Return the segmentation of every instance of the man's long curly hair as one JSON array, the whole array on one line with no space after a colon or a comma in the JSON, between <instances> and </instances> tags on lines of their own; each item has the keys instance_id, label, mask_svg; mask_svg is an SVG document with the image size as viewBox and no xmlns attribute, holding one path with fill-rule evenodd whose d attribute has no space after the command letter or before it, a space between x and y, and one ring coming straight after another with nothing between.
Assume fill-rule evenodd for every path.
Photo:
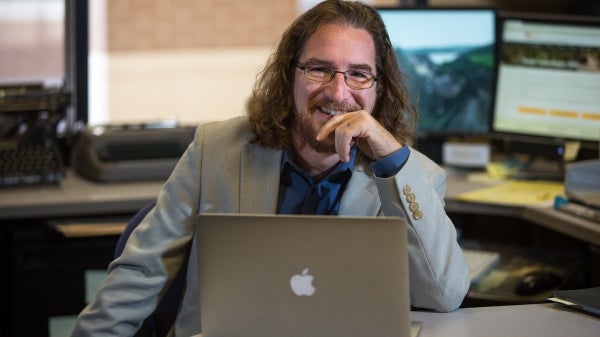
<instances>
[{"instance_id":1,"label":"man's long curly hair","mask_svg":"<svg viewBox=\"0 0 600 337\"><path fill-rule=\"evenodd\" d=\"M381 17L374 8L359 2L338 0L325 0L297 18L285 32L275 52L270 56L265 67L258 76L251 96L246 105L250 126L256 136L253 141L265 146L281 149L290 149L292 145L292 125L294 109L293 87L297 62L306 42L319 26L325 24L338 24L347 25L370 32L375 44L377 77L376 88L378 97L371 115L403 144L413 142L417 115L408 97L402 74L399 68L393 48Z\"/></svg>"}]
</instances>

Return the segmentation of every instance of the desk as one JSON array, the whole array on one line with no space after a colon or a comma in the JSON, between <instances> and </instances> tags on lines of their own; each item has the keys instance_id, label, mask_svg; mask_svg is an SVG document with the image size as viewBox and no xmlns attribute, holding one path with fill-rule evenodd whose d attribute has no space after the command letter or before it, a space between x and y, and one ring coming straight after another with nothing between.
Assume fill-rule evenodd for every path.
<instances>
[{"instance_id":1,"label":"desk","mask_svg":"<svg viewBox=\"0 0 600 337\"><path fill-rule=\"evenodd\" d=\"M134 213L152 200L156 198L162 186L163 182L102 183L98 183L82 178L70 170L65 180L56 185L0 187L0 220L31 218L66 217L87 215L92 216L121 213Z\"/></svg>"},{"instance_id":2,"label":"desk","mask_svg":"<svg viewBox=\"0 0 600 337\"><path fill-rule=\"evenodd\" d=\"M600 329L600 319L563 308L554 304L533 304L529 305L501 306L493 307L465 308L449 313L436 313L415 311L411 312L411 320L424 322L419 337L467 337L471 336L502 337L513 337L517 336L540 337L584 337L598 336Z\"/></svg>"},{"instance_id":3,"label":"desk","mask_svg":"<svg viewBox=\"0 0 600 337\"><path fill-rule=\"evenodd\" d=\"M534 304L528 305L504 306L460 309L450 313L442 313L411 311L411 320L424 323L418 337L517 337L521 336L534 337L588 337L597 336L600 329L600 319L576 312L567 310L552 304ZM193 337L202 337L202 335L197 335Z\"/></svg>"},{"instance_id":4,"label":"desk","mask_svg":"<svg viewBox=\"0 0 600 337\"><path fill-rule=\"evenodd\" d=\"M466 175L462 174L454 174L450 172L447 177L446 210L450 212L514 217L529 221L538 225L588 243L598 246L600 246L600 223L598 223L571 215L566 213L554 210L551 205L535 206L499 205L484 203L478 203L466 202L458 200L458 196L463 193L477 189L490 186L489 184L469 181ZM495 182L500 184L503 182Z\"/></svg>"},{"instance_id":5,"label":"desk","mask_svg":"<svg viewBox=\"0 0 600 337\"><path fill-rule=\"evenodd\" d=\"M31 218L66 217L73 216L113 214L120 213L133 213L157 197L163 182L97 183L85 179L70 171L64 181L59 185L25 186L2 188L0 192L0 220ZM459 194L490 185L479 182L468 181L465 175L449 173L447 179L446 210L450 212L506 216L520 218L585 242L600 246L600 224L553 210L551 206L535 207L512 206L465 202L456 199Z\"/></svg>"},{"instance_id":6,"label":"desk","mask_svg":"<svg viewBox=\"0 0 600 337\"><path fill-rule=\"evenodd\" d=\"M600 246L600 223L595 222L571 215L567 213L556 210L550 207L528 207L524 209L523 218L539 225L572 237L585 242Z\"/></svg>"},{"instance_id":7,"label":"desk","mask_svg":"<svg viewBox=\"0 0 600 337\"><path fill-rule=\"evenodd\" d=\"M0 270L8 270L7 266L15 266L18 261L22 261L23 249L38 246L37 239L25 244L13 239L12 232L28 226L44 229L43 221L50 218L91 217L121 214L132 214L157 197L164 182L100 183L96 183L80 177L70 170L65 180L59 185L25 186L0 188L0 245L4 254L0 260ZM598 328L598 322L572 312L557 314L563 311L552 306L517 306L507 307L463 309L449 314L414 312L413 319L425 322L421 336L476 336L502 336L527 335L534 335L530 330L540 335L574 336L583 335L591 336L589 324ZM447 181L446 208L448 212L507 216L523 219L593 245L600 246L600 224L588 221L555 211L550 207L526 207L470 203L457 200L459 194L487 185L468 181L464 175L449 175ZM0 323L6 329L17 321L17 311L12 311L13 305L19 304L39 307L37 300L21 301L22 295L30 292L14 269L7 273L7 277L0 278ZM47 240L44 252L52 252L60 248L70 257L79 258L78 253L70 253L64 241L56 243L52 240ZM68 271L58 276L66 275L73 281L83 277L81 272L74 274L70 264ZM90 258L82 255L80 269L90 268ZM95 251L95 247L87 242L79 243L75 240L74 245ZM33 318L31 314L20 314L28 322L38 322L45 318ZM542 329L547 324L559 326L548 333ZM50 285L48 273L36 278L43 279ZM577 325L573 331L564 331L573 324ZM104 266L104 262L98 260L95 264ZM107 259L111 256L112 251L108 248ZM45 321L41 329L48 329ZM31 275L29 270L22 275ZM9 247L4 247L4 243L9 243ZM19 286L24 289L16 291Z\"/></svg>"},{"instance_id":8,"label":"desk","mask_svg":"<svg viewBox=\"0 0 600 337\"><path fill-rule=\"evenodd\" d=\"M480 244L479 238L487 236L487 243L493 251L499 247L492 245L503 239L496 237L508 232L515 236L515 241L525 240L520 231L522 225L534 225L532 229L538 228L551 230L540 236L536 235L545 231L532 231L529 239L531 246L527 242L514 245L504 242L504 246L500 243L500 250L503 254L504 261L508 266L512 262L520 260L518 250L522 249L525 258L532 252L532 261L543 256L534 255L537 251L544 252L548 249L548 266L563 267L553 259L552 254L564 247L566 252L579 256L583 269L572 269L566 277L573 283L566 286L578 287L582 284L589 286L598 286L600 281L599 265L600 261L600 223L595 222L553 209L551 204L532 205L528 206L469 202L460 200L459 196L463 193L498 184L503 184L502 181L491 182L485 181L470 181L466 174L447 170L446 210L454 220L472 217L476 221L467 221L467 229L477 228L477 233L466 239L473 239ZM515 279L508 279L494 287L495 291L483 290L479 293L472 289L467 297L477 305L495 303L518 303L543 301L545 294L527 299L517 297L513 298L508 291L514 285L510 284ZM567 261L566 270L572 263ZM455 221L455 225L460 226L460 221ZM503 227L505 220L507 226ZM516 251L516 255L510 255ZM515 274L516 279L520 276Z\"/></svg>"},{"instance_id":9,"label":"desk","mask_svg":"<svg viewBox=\"0 0 600 337\"><path fill-rule=\"evenodd\" d=\"M98 183L82 178L70 170L65 180L59 185L4 187L0 189L0 220L33 219L43 219L53 217L93 216L126 213L134 213L157 196L163 184L161 181L121 183ZM468 181L467 175L448 171L447 181L446 208L448 212L512 217L526 220L538 225L596 246L600 246L600 224L555 210L550 206L513 206L466 202L457 199L460 194L490 185L485 183Z\"/></svg>"}]
</instances>

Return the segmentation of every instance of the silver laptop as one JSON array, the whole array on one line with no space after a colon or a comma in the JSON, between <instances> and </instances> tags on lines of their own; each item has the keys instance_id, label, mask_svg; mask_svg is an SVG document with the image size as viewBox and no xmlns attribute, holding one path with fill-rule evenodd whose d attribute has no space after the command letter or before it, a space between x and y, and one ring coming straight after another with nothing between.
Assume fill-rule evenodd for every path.
<instances>
[{"instance_id":1,"label":"silver laptop","mask_svg":"<svg viewBox=\"0 0 600 337\"><path fill-rule=\"evenodd\" d=\"M414 321L411 328L406 226L400 218L315 216L213 214L199 215L197 226L199 280L203 337L292 337L297 336L356 337L360 336L401 337L418 335L421 326Z\"/></svg>"}]
</instances>

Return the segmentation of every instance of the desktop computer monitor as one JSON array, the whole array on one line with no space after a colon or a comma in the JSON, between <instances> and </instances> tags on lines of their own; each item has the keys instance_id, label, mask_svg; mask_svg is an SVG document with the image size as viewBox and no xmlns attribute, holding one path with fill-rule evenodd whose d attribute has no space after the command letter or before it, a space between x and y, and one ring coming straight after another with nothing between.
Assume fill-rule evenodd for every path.
<instances>
[{"instance_id":1,"label":"desktop computer monitor","mask_svg":"<svg viewBox=\"0 0 600 337\"><path fill-rule=\"evenodd\" d=\"M489 130L489 120L491 115L496 49L496 11L491 8L451 8L429 7L417 8L398 7L377 9L383 20L396 53L400 68L405 74L411 100L419 112L417 131L419 136L424 137L438 134L443 136L458 135L486 134Z\"/></svg>"},{"instance_id":2,"label":"desktop computer monitor","mask_svg":"<svg viewBox=\"0 0 600 337\"><path fill-rule=\"evenodd\" d=\"M600 138L600 18L548 15L544 16L520 13L505 13L500 16L501 35L494 108L491 129L494 137L505 141L506 151L512 154L517 153L553 160L564 161L565 144L575 144L575 148L580 147L579 159L597 158Z\"/></svg>"},{"instance_id":3,"label":"desktop computer monitor","mask_svg":"<svg viewBox=\"0 0 600 337\"><path fill-rule=\"evenodd\" d=\"M394 7L392 8L378 8L394 48L400 68L404 72L411 102L418 112L416 147L438 163L445 161L442 148L445 141L451 137L468 141L488 135L493 101L493 88L495 81L497 26L497 11L491 8L441 7Z\"/></svg>"}]
</instances>

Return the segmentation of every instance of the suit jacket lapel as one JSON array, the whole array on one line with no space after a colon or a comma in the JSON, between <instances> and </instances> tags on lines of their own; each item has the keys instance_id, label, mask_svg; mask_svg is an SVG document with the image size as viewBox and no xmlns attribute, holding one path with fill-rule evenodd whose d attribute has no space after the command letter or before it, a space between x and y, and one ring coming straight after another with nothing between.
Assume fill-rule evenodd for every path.
<instances>
[{"instance_id":1,"label":"suit jacket lapel","mask_svg":"<svg viewBox=\"0 0 600 337\"><path fill-rule=\"evenodd\" d=\"M241 174L240 181L240 213L274 214L276 212L282 151L268 148L256 144L248 143L243 147L240 165L240 170Z\"/></svg>"},{"instance_id":2,"label":"suit jacket lapel","mask_svg":"<svg viewBox=\"0 0 600 337\"><path fill-rule=\"evenodd\" d=\"M368 177L363 168L359 166L355 166L352 176L347 186L340 202L339 215L376 216L378 213L381 206L381 202L378 195L377 188L373 180ZM375 197L370 197L371 194Z\"/></svg>"},{"instance_id":3,"label":"suit jacket lapel","mask_svg":"<svg viewBox=\"0 0 600 337\"><path fill-rule=\"evenodd\" d=\"M240 176L240 213L274 214L276 211L279 188L280 170L282 151L268 148L255 144L248 143L243 147L240 165L241 178ZM376 216L380 210L381 204L374 181L368 176L360 166L355 168L340 203L339 215L367 215ZM364 197L371 194L375 197Z\"/></svg>"}]
</instances>

